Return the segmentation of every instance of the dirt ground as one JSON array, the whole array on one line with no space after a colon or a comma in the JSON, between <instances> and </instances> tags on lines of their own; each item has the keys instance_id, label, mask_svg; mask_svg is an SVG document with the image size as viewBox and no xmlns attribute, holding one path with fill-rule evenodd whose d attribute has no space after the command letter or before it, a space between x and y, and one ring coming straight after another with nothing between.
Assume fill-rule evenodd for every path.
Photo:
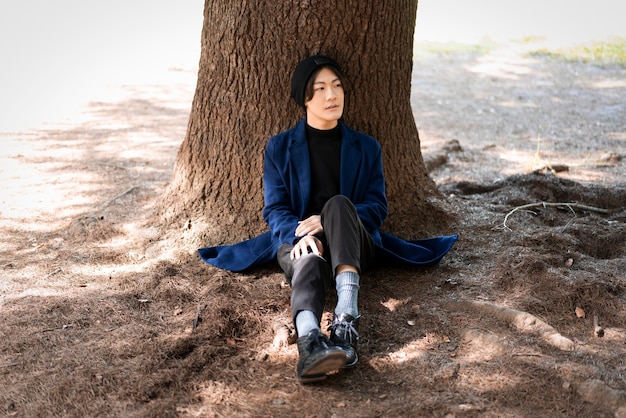
<instances>
[{"instance_id":1,"label":"dirt ground","mask_svg":"<svg viewBox=\"0 0 626 418\"><path fill-rule=\"evenodd\" d=\"M487 52L421 53L415 65L413 102L425 159L438 186L459 219L448 231L461 234L457 244L438 266L425 269L376 269L363 276L359 303L362 313L359 367L335 374L319 385L302 386L296 378L297 349L286 341L290 295L277 268L270 267L236 275L201 263L191 249L180 245L186 232L181 228L178 240L161 242L154 209L170 177L178 146L184 137L195 81L192 71L173 71L162 83L125 86L125 96L118 101L92 103L82 117L43 129L1 133L0 172L0 415L22 417L126 416L131 417L229 417L233 416L370 417L438 416L443 417L626 417L626 68L564 61L527 54L528 45L513 43Z\"/></svg>"}]
</instances>

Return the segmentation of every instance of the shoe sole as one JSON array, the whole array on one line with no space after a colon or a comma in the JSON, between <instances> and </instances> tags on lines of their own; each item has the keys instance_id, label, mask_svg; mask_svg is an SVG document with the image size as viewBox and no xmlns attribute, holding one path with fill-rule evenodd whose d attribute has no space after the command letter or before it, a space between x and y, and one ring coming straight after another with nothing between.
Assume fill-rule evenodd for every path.
<instances>
[{"instance_id":1,"label":"shoe sole","mask_svg":"<svg viewBox=\"0 0 626 418\"><path fill-rule=\"evenodd\" d=\"M329 373L340 369L345 365L346 357L344 352L338 350L330 353L326 356L320 359L305 370L304 369L299 379L301 383L314 383L325 379L328 372Z\"/></svg>"}]
</instances>

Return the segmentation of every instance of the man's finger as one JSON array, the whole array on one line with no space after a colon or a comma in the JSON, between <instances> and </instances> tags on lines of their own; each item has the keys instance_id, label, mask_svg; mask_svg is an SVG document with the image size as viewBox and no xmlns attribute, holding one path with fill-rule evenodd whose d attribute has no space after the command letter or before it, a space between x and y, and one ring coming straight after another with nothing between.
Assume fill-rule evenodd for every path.
<instances>
[{"instance_id":1,"label":"man's finger","mask_svg":"<svg viewBox=\"0 0 626 418\"><path fill-rule=\"evenodd\" d=\"M319 249L317 245L316 240L311 240L311 242L309 246L311 249L312 253L313 253L319 256L321 255Z\"/></svg>"},{"instance_id":2,"label":"man's finger","mask_svg":"<svg viewBox=\"0 0 626 418\"><path fill-rule=\"evenodd\" d=\"M320 228L316 228L307 232L306 235L310 236L314 236L318 234L318 233L322 231L322 229Z\"/></svg>"}]
</instances>

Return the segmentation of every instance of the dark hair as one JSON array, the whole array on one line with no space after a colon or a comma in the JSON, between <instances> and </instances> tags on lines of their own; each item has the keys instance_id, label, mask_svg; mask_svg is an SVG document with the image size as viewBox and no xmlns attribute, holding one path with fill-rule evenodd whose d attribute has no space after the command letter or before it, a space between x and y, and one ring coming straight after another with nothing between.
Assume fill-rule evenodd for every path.
<instances>
[{"instance_id":1,"label":"dark hair","mask_svg":"<svg viewBox=\"0 0 626 418\"><path fill-rule=\"evenodd\" d=\"M314 92L314 83L317 76L321 71L322 69L327 68L333 72L336 75L345 91L345 79L342 73L335 68L329 65L325 65L315 70L310 77L307 82L304 89L304 102L305 104L312 99Z\"/></svg>"}]
</instances>

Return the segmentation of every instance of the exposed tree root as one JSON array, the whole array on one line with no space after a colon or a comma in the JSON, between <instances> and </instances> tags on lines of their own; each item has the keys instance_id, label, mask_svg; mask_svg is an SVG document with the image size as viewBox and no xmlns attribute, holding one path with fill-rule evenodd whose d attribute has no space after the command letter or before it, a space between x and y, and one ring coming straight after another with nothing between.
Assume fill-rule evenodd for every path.
<instances>
[{"instance_id":1,"label":"exposed tree root","mask_svg":"<svg viewBox=\"0 0 626 418\"><path fill-rule=\"evenodd\" d=\"M458 140L451 140L444 145L443 148L436 153L432 154L424 155L424 163L426 168L429 173L436 168L444 165L448 163L449 158L448 158L450 154L463 151Z\"/></svg>"},{"instance_id":2,"label":"exposed tree root","mask_svg":"<svg viewBox=\"0 0 626 418\"><path fill-rule=\"evenodd\" d=\"M574 213L574 208L605 214L611 213L611 211L607 209L594 207L587 205L575 203L557 203L540 202L536 203L528 204L519 206L508 212L504 219L503 224L504 229L510 229L507 225L507 221L510 216L517 211L521 210L525 210L534 207L566 207L570 209L570 211Z\"/></svg>"},{"instance_id":3,"label":"exposed tree root","mask_svg":"<svg viewBox=\"0 0 626 418\"><path fill-rule=\"evenodd\" d=\"M534 333L542 337L549 344L561 350L570 351L575 349L575 343L568 338L563 336L551 326L533 315L529 313L501 306L486 302L470 301L459 301L447 304L453 309L466 308L470 308L505 321L513 325L520 331Z\"/></svg>"},{"instance_id":4,"label":"exposed tree root","mask_svg":"<svg viewBox=\"0 0 626 418\"><path fill-rule=\"evenodd\" d=\"M458 310L467 310L471 309L487 316L492 316L500 320L504 320L524 332L531 332L540 336L551 345L559 349L570 351L575 348L575 343L559 333L551 326L529 313L485 302L471 301L460 301L447 303L448 308ZM626 392L609 386L604 381L597 379L589 379L572 384L577 393L584 401L613 412L616 418L626 418ZM463 333L464 341L472 342L482 347L488 346L497 350L499 346L498 339L490 334L474 330L468 330Z\"/></svg>"},{"instance_id":5,"label":"exposed tree root","mask_svg":"<svg viewBox=\"0 0 626 418\"><path fill-rule=\"evenodd\" d=\"M626 416L626 392L612 388L602 381L598 379L593 379L582 382L576 386L577 393L587 402L601 406L614 411L616 416Z\"/></svg>"},{"instance_id":6,"label":"exposed tree root","mask_svg":"<svg viewBox=\"0 0 626 418\"><path fill-rule=\"evenodd\" d=\"M278 348L285 347L291 344L295 343L297 337L293 326L288 325L284 322L280 320L276 320L273 324L274 336L272 347L277 349Z\"/></svg>"}]
</instances>

